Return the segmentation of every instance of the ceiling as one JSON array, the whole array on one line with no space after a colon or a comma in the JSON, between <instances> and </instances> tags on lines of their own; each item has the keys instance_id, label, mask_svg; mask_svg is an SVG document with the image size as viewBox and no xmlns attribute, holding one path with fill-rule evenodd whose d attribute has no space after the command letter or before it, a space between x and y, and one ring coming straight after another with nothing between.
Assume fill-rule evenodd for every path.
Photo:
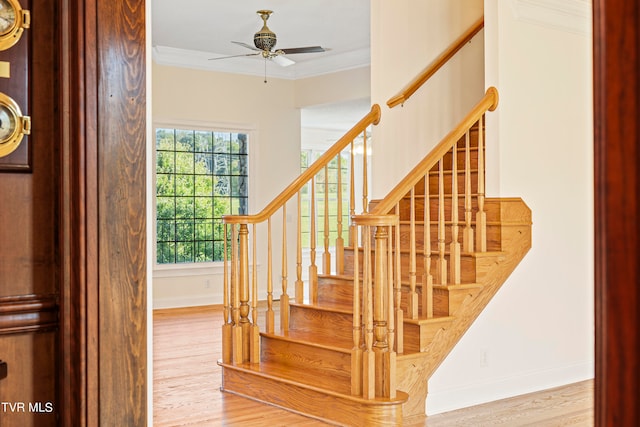
<instances>
[{"instance_id":1,"label":"ceiling","mask_svg":"<svg viewBox=\"0 0 640 427\"><path fill-rule=\"evenodd\" d=\"M272 77L292 79L314 76L369 65L370 0L180 0L151 0L152 26L152 40L154 60L160 64L183 66L244 74L263 75L265 71L263 60L260 56L233 58L212 61L208 59L220 56L237 55L253 52L230 42L237 41L253 45L253 34L261 28L262 22L256 11L262 9L274 10L267 25L278 36L277 48L289 48L319 45L329 50L320 53L289 55L297 63L288 67L281 67L269 61L267 65L267 74Z\"/></svg>"}]
</instances>

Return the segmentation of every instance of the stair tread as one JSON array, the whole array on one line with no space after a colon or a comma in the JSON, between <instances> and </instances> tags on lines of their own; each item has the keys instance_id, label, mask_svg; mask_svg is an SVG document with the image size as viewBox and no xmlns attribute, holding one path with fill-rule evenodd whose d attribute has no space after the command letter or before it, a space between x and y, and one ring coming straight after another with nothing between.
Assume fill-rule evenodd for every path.
<instances>
[{"instance_id":1,"label":"stair tread","mask_svg":"<svg viewBox=\"0 0 640 427\"><path fill-rule=\"evenodd\" d=\"M462 252L460 257L470 257L475 258L497 256L505 255L505 251L487 251L485 252ZM402 254L409 254L411 250L407 249L401 249L400 252ZM430 253L431 256L435 255L439 255L439 251L433 249ZM348 246L343 249L348 250L353 250L354 247ZM363 247L358 247L359 252L363 251ZM445 255L449 254L449 250L445 250ZM451 242L444 242L448 246ZM421 252L416 255L421 255ZM372 253L374 252L372 249Z\"/></svg>"},{"instance_id":2,"label":"stair tread","mask_svg":"<svg viewBox=\"0 0 640 427\"><path fill-rule=\"evenodd\" d=\"M455 318L455 316L435 316L430 318L425 318L421 317L417 319L411 319L405 318L403 323L407 323L417 325L426 325L432 323L438 324L439 323L444 323L453 321Z\"/></svg>"},{"instance_id":3,"label":"stair tread","mask_svg":"<svg viewBox=\"0 0 640 427\"><path fill-rule=\"evenodd\" d=\"M305 308L314 309L322 311L339 313L344 314L352 314L352 311L349 310L342 307L330 307L323 305L316 304L298 303L290 303L291 306L301 307Z\"/></svg>"},{"instance_id":4,"label":"stair tread","mask_svg":"<svg viewBox=\"0 0 640 427\"><path fill-rule=\"evenodd\" d=\"M501 225L505 222L497 221L486 221L486 225ZM410 225L412 221L408 220L399 220L399 225ZM458 224L460 228L464 228L465 224L464 220L459 220ZM425 221L421 220L416 220L413 222L417 225L423 225ZM431 220L430 223L432 225L438 225L439 221L437 220ZM453 221L448 220L444 221L445 225L451 225ZM471 221L472 225L476 226L476 221L475 219Z\"/></svg>"},{"instance_id":5,"label":"stair tread","mask_svg":"<svg viewBox=\"0 0 640 427\"><path fill-rule=\"evenodd\" d=\"M226 369L232 369L246 372L263 377L272 379L295 386L346 399L356 402L361 405L373 405L402 404L408 400L409 395L402 391L398 390L394 399L378 397L374 399L365 399L359 396L355 396L351 394L351 386L350 381L332 382L329 387L322 387L322 380L330 380L334 377L323 376L319 376L315 373L305 373L293 372L274 363L262 362L258 364L245 363L239 364L226 364L219 360L217 364Z\"/></svg>"},{"instance_id":6,"label":"stair tread","mask_svg":"<svg viewBox=\"0 0 640 427\"><path fill-rule=\"evenodd\" d=\"M278 363L261 361L259 364L246 363L231 365L222 364L220 361L221 366L250 372L257 375L275 379L298 386L302 386L329 394L350 395L350 378L336 376L334 375L319 375L318 370L310 369L305 371L284 366Z\"/></svg>"},{"instance_id":7,"label":"stair tread","mask_svg":"<svg viewBox=\"0 0 640 427\"><path fill-rule=\"evenodd\" d=\"M311 332L295 330L290 330L288 335L281 337L303 342L317 344L325 348L338 349L350 349L351 342L343 342L347 346L339 347L332 346L331 343L323 343L321 341L313 341L318 339L318 336L314 336ZM406 317L403 318L403 323L422 324L445 322L453 320L455 316L441 316L435 315L430 318L420 317L417 319L413 319ZM307 307L320 310L345 314L352 314L353 311L341 305L329 307L322 307L317 305L301 304L290 304L300 307ZM470 284L445 285L433 284L434 289L458 290L467 289L478 289L484 287L480 284L476 283L468 283ZM335 336L331 342L336 343Z\"/></svg>"},{"instance_id":8,"label":"stair tread","mask_svg":"<svg viewBox=\"0 0 640 427\"><path fill-rule=\"evenodd\" d=\"M318 335L308 331L300 330L290 330L283 335L279 334L270 334L262 331L261 335L272 339L276 339L284 341L293 342L314 347L342 353L350 353L351 349L350 343L343 343L338 340L333 339L331 343L318 341ZM348 346L338 346L334 344L341 344L345 345L348 344Z\"/></svg>"}]
</instances>

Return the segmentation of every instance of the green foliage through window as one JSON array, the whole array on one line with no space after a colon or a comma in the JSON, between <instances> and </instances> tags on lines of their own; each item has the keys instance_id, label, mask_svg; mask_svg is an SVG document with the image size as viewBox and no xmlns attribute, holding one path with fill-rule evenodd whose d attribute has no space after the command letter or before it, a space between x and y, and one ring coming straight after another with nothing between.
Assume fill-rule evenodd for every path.
<instances>
[{"instance_id":1,"label":"green foliage through window","mask_svg":"<svg viewBox=\"0 0 640 427\"><path fill-rule=\"evenodd\" d=\"M224 229L221 216L228 214L246 214L248 210L248 139L246 134L239 133L158 128L156 132L156 242L157 252L156 259L158 264L168 264L218 261L223 259L224 243ZM230 236L226 236L230 249Z\"/></svg>"}]
</instances>

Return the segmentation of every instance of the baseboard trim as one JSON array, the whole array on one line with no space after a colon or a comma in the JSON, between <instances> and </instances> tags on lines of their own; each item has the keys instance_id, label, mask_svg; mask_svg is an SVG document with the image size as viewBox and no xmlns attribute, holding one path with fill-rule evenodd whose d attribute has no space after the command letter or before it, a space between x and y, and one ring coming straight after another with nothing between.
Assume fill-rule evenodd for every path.
<instances>
[{"instance_id":1,"label":"baseboard trim","mask_svg":"<svg viewBox=\"0 0 640 427\"><path fill-rule=\"evenodd\" d=\"M166 309L179 308L194 307L216 305L223 305L223 294L212 293L205 295L185 295L181 296L160 298L156 297L153 298L153 309ZM267 295L266 291L258 291L258 300L261 301L267 300ZM274 293L274 299L279 298L281 292Z\"/></svg>"},{"instance_id":2,"label":"baseboard trim","mask_svg":"<svg viewBox=\"0 0 640 427\"><path fill-rule=\"evenodd\" d=\"M594 361L589 361L558 368L529 372L521 375L489 381L485 381L460 387L436 390L429 390L427 401L427 414L432 415L504 399L530 393L554 388L594 378Z\"/></svg>"}]
</instances>

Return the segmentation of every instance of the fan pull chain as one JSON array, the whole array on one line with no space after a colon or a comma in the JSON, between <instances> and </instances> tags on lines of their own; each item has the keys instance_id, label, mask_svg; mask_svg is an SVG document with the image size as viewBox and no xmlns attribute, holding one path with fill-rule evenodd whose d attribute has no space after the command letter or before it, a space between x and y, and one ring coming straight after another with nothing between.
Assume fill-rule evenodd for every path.
<instances>
[{"instance_id":1,"label":"fan pull chain","mask_svg":"<svg viewBox=\"0 0 640 427\"><path fill-rule=\"evenodd\" d=\"M266 85L267 81L267 60L265 57L264 62L264 82Z\"/></svg>"}]
</instances>

